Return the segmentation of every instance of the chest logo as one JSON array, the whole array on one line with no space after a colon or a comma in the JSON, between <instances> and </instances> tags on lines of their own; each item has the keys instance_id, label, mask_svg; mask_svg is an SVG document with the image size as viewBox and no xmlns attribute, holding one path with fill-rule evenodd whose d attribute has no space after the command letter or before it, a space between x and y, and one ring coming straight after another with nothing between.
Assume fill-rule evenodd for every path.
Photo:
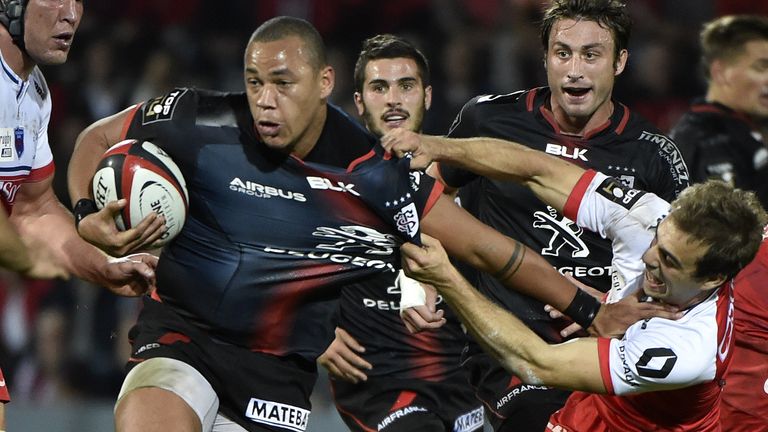
<instances>
[{"instance_id":1,"label":"chest logo","mask_svg":"<svg viewBox=\"0 0 768 432\"><path fill-rule=\"evenodd\" d=\"M547 143L545 149L546 153L565 158L576 160L589 161L586 157L587 149L569 148L566 146L558 144Z\"/></svg>"},{"instance_id":2,"label":"chest logo","mask_svg":"<svg viewBox=\"0 0 768 432\"><path fill-rule=\"evenodd\" d=\"M327 240L331 240L333 243L318 244L316 248L338 252L353 249L363 249L365 254L384 255L392 255L397 244L395 237L389 234L381 233L373 229L361 226L343 226L338 228L328 227L318 227L313 235Z\"/></svg>"},{"instance_id":3,"label":"chest logo","mask_svg":"<svg viewBox=\"0 0 768 432\"><path fill-rule=\"evenodd\" d=\"M533 214L534 218L533 227L551 231L552 235L547 246L541 250L541 255L559 256L563 247L567 245L570 250L572 258L583 258L589 256L590 252L589 248L580 237L583 233L583 229L567 218L559 215L554 208L548 206L548 212L538 211Z\"/></svg>"}]
</instances>

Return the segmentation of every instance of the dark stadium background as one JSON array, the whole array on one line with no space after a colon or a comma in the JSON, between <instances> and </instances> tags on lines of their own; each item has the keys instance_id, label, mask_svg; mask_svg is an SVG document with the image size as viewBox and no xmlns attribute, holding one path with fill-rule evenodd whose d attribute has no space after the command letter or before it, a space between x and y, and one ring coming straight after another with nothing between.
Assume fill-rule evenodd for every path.
<instances>
[{"instance_id":1,"label":"dark stadium background","mask_svg":"<svg viewBox=\"0 0 768 432\"><path fill-rule=\"evenodd\" d=\"M77 134L92 121L178 86L194 86L232 91L242 90L242 53L250 33L264 20L276 15L295 15L312 21L324 36L337 77L332 101L353 114L351 75L362 39L380 32L398 33L416 42L431 61L434 101L425 123L426 133L445 133L462 103L479 93L505 93L546 83L537 26L542 0L401 0L379 1L353 0L85 0L86 11L67 65L44 69L54 100L49 135L57 167L56 188L63 202L68 203L65 184L66 166ZM127 333L139 306L134 299L119 299L78 280L63 282L29 282L0 272L0 360L14 400L7 408L8 431L112 431L112 405L122 379L122 364L128 353ZM693 97L703 93L704 86L699 69L697 40L700 23L727 13L768 13L768 0L628 0L634 24L628 68L618 81L615 97L667 131ZM313 431L341 430L329 398L326 381L319 382L309 429Z\"/></svg>"}]
</instances>

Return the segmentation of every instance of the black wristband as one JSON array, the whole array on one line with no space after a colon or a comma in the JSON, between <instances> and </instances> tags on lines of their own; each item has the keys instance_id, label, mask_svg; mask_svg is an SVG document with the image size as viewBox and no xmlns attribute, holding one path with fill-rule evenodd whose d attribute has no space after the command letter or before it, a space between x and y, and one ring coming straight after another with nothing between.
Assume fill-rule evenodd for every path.
<instances>
[{"instance_id":1,"label":"black wristband","mask_svg":"<svg viewBox=\"0 0 768 432\"><path fill-rule=\"evenodd\" d=\"M585 330L590 327L601 306L601 302L591 295L580 289L577 289L577 292L572 301L569 305L563 312L581 326Z\"/></svg>"},{"instance_id":2,"label":"black wristband","mask_svg":"<svg viewBox=\"0 0 768 432\"><path fill-rule=\"evenodd\" d=\"M73 208L73 212L75 219L76 229L83 218L91 214L98 212L98 208L93 200L84 198L77 201L77 202Z\"/></svg>"}]
</instances>

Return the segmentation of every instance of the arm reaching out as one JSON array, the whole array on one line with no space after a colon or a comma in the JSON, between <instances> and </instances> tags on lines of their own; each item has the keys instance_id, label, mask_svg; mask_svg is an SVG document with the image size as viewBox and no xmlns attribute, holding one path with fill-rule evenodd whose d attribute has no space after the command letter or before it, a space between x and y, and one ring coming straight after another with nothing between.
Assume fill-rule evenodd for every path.
<instances>
[{"instance_id":1,"label":"arm reaching out","mask_svg":"<svg viewBox=\"0 0 768 432\"><path fill-rule=\"evenodd\" d=\"M586 170L568 162L510 141L491 138L471 138L457 139L438 136L420 135L400 128L394 129L383 136L381 142L385 149L400 157L407 153L411 153L411 167L415 169L424 168L434 161L457 166L489 178L514 181L523 184L532 190L539 199L561 212L571 191Z\"/></svg>"},{"instance_id":2,"label":"arm reaching out","mask_svg":"<svg viewBox=\"0 0 768 432\"><path fill-rule=\"evenodd\" d=\"M439 200L422 221L422 231L440 240L448 253L494 276L507 286L550 305L563 312L594 334L609 336L620 334L630 325L639 320L657 316L670 319L680 318L677 311L659 304L644 304L624 302L603 305L568 282L539 255L515 240L510 239L481 223L451 203L443 205L443 200ZM412 161L421 164L436 160L452 163L489 177L520 182L526 185L544 202L562 212L571 193L587 171L567 162L511 142L487 138L455 139L420 135L396 129L385 136L381 142L395 153L408 151L412 153Z\"/></svg>"},{"instance_id":3,"label":"arm reaching out","mask_svg":"<svg viewBox=\"0 0 768 432\"><path fill-rule=\"evenodd\" d=\"M580 339L557 345L549 345L542 340L513 315L494 304L471 286L450 263L439 241L426 235L422 235L423 248L410 243L402 245L403 267L408 275L437 288L478 342L507 368L527 383L600 393L607 393L600 372L597 340L593 338ZM569 373L564 373L564 365L578 365L578 368L568 368Z\"/></svg>"}]
</instances>

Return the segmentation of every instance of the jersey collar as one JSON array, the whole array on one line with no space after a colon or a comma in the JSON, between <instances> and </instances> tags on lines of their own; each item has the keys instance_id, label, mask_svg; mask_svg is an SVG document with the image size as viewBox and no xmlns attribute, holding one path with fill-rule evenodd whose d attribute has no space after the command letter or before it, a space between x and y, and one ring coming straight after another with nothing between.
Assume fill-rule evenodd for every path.
<instances>
[{"instance_id":1,"label":"jersey collar","mask_svg":"<svg viewBox=\"0 0 768 432\"><path fill-rule=\"evenodd\" d=\"M554 115L548 105L550 100L551 92L548 87L541 87L530 90L526 98L526 109L533 112L538 121L549 126L556 134L565 136L555 120ZM601 125L593 129L586 132L583 137L576 138L586 140L608 133L614 133L619 136L624 130L630 118L630 111L625 105L612 99L614 106L613 112L607 121ZM575 137L567 135L570 140Z\"/></svg>"}]
</instances>

